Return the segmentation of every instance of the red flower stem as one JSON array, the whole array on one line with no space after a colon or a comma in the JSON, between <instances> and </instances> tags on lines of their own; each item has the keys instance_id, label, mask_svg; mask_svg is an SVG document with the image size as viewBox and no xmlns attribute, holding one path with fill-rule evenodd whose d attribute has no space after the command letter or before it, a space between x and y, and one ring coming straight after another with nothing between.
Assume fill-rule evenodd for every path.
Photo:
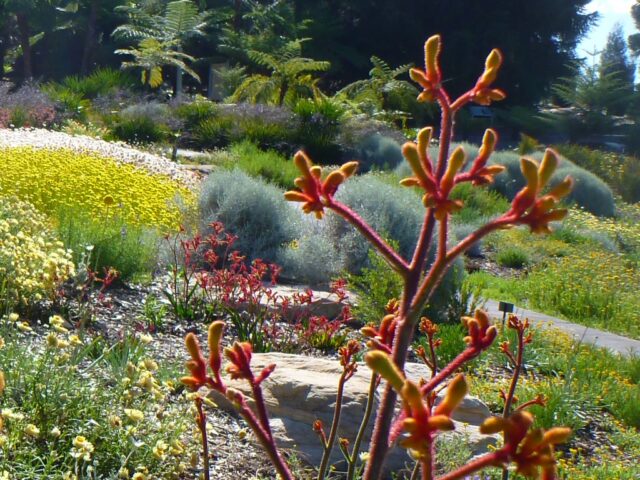
<instances>
[{"instance_id":1,"label":"red flower stem","mask_svg":"<svg viewBox=\"0 0 640 480\"><path fill-rule=\"evenodd\" d=\"M471 101L471 96L472 94L470 90L462 95L452 103L450 107L451 111L455 113L456 112L465 105Z\"/></svg>"},{"instance_id":2,"label":"red flower stem","mask_svg":"<svg viewBox=\"0 0 640 480\"><path fill-rule=\"evenodd\" d=\"M409 309L405 311L401 311L392 353L393 361L402 370L404 366L417 321L419 320L419 313L432 294L435 288L441 280L447 268L457 256L489 233L506 225L513 224L517 217L505 215L487 224L461 241L457 246L450 250L442 261L436 260L421 285L417 293L411 297L406 294L416 288L410 281L413 277L408 277L405 282L405 296L403 303L413 296ZM364 480L376 480L381 477L385 457L389 448L388 441L397 396L395 391L387 384L383 393L378 412L371 442L370 457L364 473ZM443 370L435 377L442 379Z\"/></svg>"},{"instance_id":3,"label":"red flower stem","mask_svg":"<svg viewBox=\"0 0 640 480\"><path fill-rule=\"evenodd\" d=\"M508 418L511 412L511 408L520 374L523 360L524 340L523 330L518 329L517 334L518 338L517 357L514 363L514 371L508 393L505 399L505 403L503 413L503 418ZM506 468L502 473L502 480L508 480L509 476L509 472ZM513 354L509 355L513 358Z\"/></svg>"},{"instance_id":4,"label":"red flower stem","mask_svg":"<svg viewBox=\"0 0 640 480\"><path fill-rule=\"evenodd\" d=\"M269 439L272 439L272 435L265 403L263 394L260 385L256 384L254 380L251 380L251 386L259 421L262 427Z\"/></svg>"},{"instance_id":5,"label":"red flower stem","mask_svg":"<svg viewBox=\"0 0 640 480\"><path fill-rule=\"evenodd\" d=\"M523 332L518 329L518 346L516 362L515 362L513 375L509 390L505 400L505 404L503 412L503 417L506 418L510 415L516 388L522 368L523 359L524 341Z\"/></svg>"},{"instance_id":6,"label":"red flower stem","mask_svg":"<svg viewBox=\"0 0 640 480\"><path fill-rule=\"evenodd\" d=\"M468 347L455 358L435 376L430 379L421 389L423 396L426 395L432 391L464 364L478 356L481 352L480 350L474 347Z\"/></svg>"},{"instance_id":7,"label":"red flower stem","mask_svg":"<svg viewBox=\"0 0 640 480\"><path fill-rule=\"evenodd\" d=\"M284 460L278 450L273 439L268 436L268 435L261 426L253 413L246 403L244 402L240 407L240 414L247 422L265 451L269 456L272 463L283 480L295 480L295 478Z\"/></svg>"},{"instance_id":8,"label":"red flower stem","mask_svg":"<svg viewBox=\"0 0 640 480\"><path fill-rule=\"evenodd\" d=\"M437 257L439 261L443 260L446 254L447 250L447 234L449 214L445 216L440 222L438 236L438 246Z\"/></svg>"},{"instance_id":9,"label":"red flower stem","mask_svg":"<svg viewBox=\"0 0 640 480\"><path fill-rule=\"evenodd\" d=\"M432 378L437 374L437 357L435 351L433 340L433 335L429 335L428 337L428 341L430 352L431 362Z\"/></svg>"},{"instance_id":10,"label":"red flower stem","mask_svg":"<svg viewBox=\"0 0 640 480\"><path fill-rule=\"evenodd\" d=\"M353 480L355 476L356 468L359 458L359 449L368 426L373 409L375 397L375 393L378 385L378 375L374 372L372 372L365 411L362 421L355 439L351 455L349 458L349 465L346 480Z\"/></svg>"},{"instance_id":11,"label":"red flower stem","mask_svg":"<svg viewBox=\"0 0 640 480\"><path fill-rule=\"evenodd\" d=\"M404 278L407 276L409 269L407 262L383 239L355 212L345 205L332 199L327 207L333 210L354 226L375 248L381 254L394 270L401 274Z\"/></svg>"},{"instance_id":12,"label":"red flower stem","mask_svg":"<svg viewBox=\"0 0 640 480\"><path fill-rule=\"evenodd\" d=\"M470 475L485 468L492 466L499 465L508 460L508 453L503 449L486 454L467 464L454 471L437 478L437 480L456 480L465 478Z\"/></svg>"},{"instance_id":13,"label":"red flower stem","mask_svg":"<svg viewBox=\"0 0 640 480\"><path fill-rule=\"evenodd\" d=\"M324 480L329 463L331 452L333 448L338 431L339 422L341 413L344 390L344 386L347 378L346 366L339 379L333 418L329 436L326 442L323 446L324 450L320 465L319 467L317 479L320 480Z\"/></svg>"},{"instance_id":14,"label":"red flower stem","mask_svg":"<svg viewBox=\"0 0 640 480\"><path fill-rule=\"evenodd\" d=\"M440 88L435 91L435 96L441 108L441 125L439 141L439 149L437 166L436 171L436 179L439 181L442 177L445 171L449 154L450 145L453 135L453 126L454 116L451 108L450 101L444 89Z\"/></svg>"},{"instance_id":15,"label":"red flower stem","mask_svg":"<svg viewBox=\"0 0 640 480\"><path fill-rule=\"evenodd\" d=\"M210 480L209 454L208 445L207 430L206 428L207 424L206 415L204 411L201 398L196 397L195 402L198 416L197 421L201 434L202 442L203 456L204 480Z\"/></svg>"},{"instance_id":16,"label":"red flower stem","mask_svg":"<svg viewBox=\"0 0 640 480\"><path fill-rule=\"evenodd\" d=\"M425 216L420 234L409 269L413 272L419 274L424 270L426 259L428 255L429 247L432 237L435 224L435 219L433 209L428 209Z\"/></svg>"}]
</instances>

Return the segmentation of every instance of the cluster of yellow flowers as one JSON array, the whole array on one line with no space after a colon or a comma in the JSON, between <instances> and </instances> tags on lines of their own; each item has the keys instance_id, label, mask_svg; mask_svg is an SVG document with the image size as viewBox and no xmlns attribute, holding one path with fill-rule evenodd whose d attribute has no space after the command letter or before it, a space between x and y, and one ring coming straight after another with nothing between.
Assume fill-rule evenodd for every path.
<instances>
[{"instance_id":1,"label":"cluster of yellow flowers","mask_svg":"<svg viewBox=\"0 0 640 480\"><path fill-rule=\"evenodd\" d=\"M151 174L132 165L120 163L114 160L87 153L82 154L62 149L38 149L22 147L0 149L0 190L5 195L13 195L30 202L43 212L51 214L67 209L79 210L93 218L108 218L116 215L132 225L159 227L165 230L175 230L180 225L184 209L189 209L195 205L195 197L192 191L168 177Z\"/></svg>"},{"instance_id":2,"label":"cluster of yellow flowers","mask_svg":"<svg viewBox=\"0 0 640 480\"><path fill-rule=\"evenodd\" d=\"M62 243L56 240L48 225L46 217L28 203L14 198L0 198L0 278L4 287L3 296L10 302L28 302L50 297L59 283L74 275L74 266L70 251L64 248Z\"/></svg>"}]
</instances>

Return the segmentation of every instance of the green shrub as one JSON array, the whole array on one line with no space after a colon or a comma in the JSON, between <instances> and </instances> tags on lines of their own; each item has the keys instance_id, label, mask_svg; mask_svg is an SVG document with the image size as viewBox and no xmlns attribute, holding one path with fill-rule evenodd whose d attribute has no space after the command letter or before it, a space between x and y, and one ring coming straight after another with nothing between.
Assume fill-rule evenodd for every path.
<instances>
[{"instance_id":1,"label":"green shrub","mask_svg":"<svg viewBox=\"0 0 640 480\"><path fill-rule=\"evenodd\" d=\"M238 236L235 248L252 259L259 258L269 261L275 261L279 250L284 246L296 239L297 225L300 220L300 214L295 207L285 201L282 191L260 179L252 177L239 169L229 170L222 169L211 173L203 184L200 197L201 229L205 233L210 222L219 221L223 223L227 231Z\"/></svg>"},{"instance_id":2,"label":"green shrub","mask_svg":"<svg viewBox=\"0 0 640 480\"><path fill-rule=\"evenodd\" d=\"M117 139L132 144L144 144L163 141L168 137L168 131L163 126L156 123L151 119L146 117L137 117L135 118L123 119L116 122L111 128L112 135Z\"/></svg>"},{"instance_id":3,"label":"green shrub","mask_svg":"<svg viewBox=\"0 0 640 480\"><path fill-rule=\"evenodd\" d=\"M196 128L203 122L217 116L219 114L219 110L216 105L216 104L204 98L200 97L191 102L182 103L176 107L176 115L183 120L186 129L191 129Z\"/></svg>"},{"instance_id":4,"label":"green shrub","mask_svg":"<svg viewBox=\"0 0 640 480\"><path fill-rule=\"evenodd\" d=\"M119 113L114 123L111 127L112 134L118 139L130 143L146 143L159 142L168 138L170 131L167 123L170 118L170 112L169 107L165 104L154 102L146 102L127 107Z\"/></svg>"},{"instance_id":5,"label":"green shrub","mask_svg":"<svg viewBox=\"0 0 640 480\"><path fill-rule=\"evenodd\" d=\"M510 268L520 269L529 265L531 261L527 253L519 247L512 247L500 250L496 255L496 260L499 265Z\"/></svg>"},{"instance_id":6,"label":"green shrub","mask_svg":"<svg viewBox=\"0 0 640 480\"><path fill-rule=\"evenodd\" d=\"M339 276L343 269L341 256L332 243L324 235L313 234L312 228L300 234L298 238L285 246L278 252L277 262L282 268L281 278L300 283L313 286L325 286L333 279Z\"/></svg>"},{"instance_id":7,"label":"green shrub","mask_svg":"<svg viewBox=\"0 0 640 480\"><path fill-rule=\"evenodd\" d=\"M302 148L320 164L335 163L340 157L340 149L336 141L340 127L340 123L345 113L343 106L328 98L320 98L316 99L302 99L298 101L293 110L297 117L298 124L293 141Z\"/></svg>"},{"instance_id":8,"label":"green shrub","mask_svg":"<svg viewBox=\"0 0 640 480\"><path fill-rule=\"evenodd\" d=\"M456 241L460 241L462 240L472 233L478 228L478 224L456 223L452 225L452 233ZM483 257L483 241L479 241L475 243L466 251L466 255L470 257Z\"/></svg>"},{"instance_id":9,"label":"green shrub","mask_svg":"<svg viewBox=\"0 0 640 480\"><path fill-rule=\"evenodd\" d=\"M85 77L71 76L67 77L59 84L50 84L48 89L59 92L65 90L86 99L93 99L100 95L105 95L120 87L131 88L135 85L135 81L130 74L124 71L112 69L108 68L98 68L89 75Z\"/></svg>"}]
</instances>

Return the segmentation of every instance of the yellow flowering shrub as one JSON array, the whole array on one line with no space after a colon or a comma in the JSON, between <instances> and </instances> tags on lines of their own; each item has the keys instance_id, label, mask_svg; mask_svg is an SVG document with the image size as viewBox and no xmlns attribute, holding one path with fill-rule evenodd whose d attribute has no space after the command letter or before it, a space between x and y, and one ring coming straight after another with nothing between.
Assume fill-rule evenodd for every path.
<instances>
[{"instance_id":1,"label":"yellow flowering shrub","mask_svg":"<svg viewBox=\"0 0 640 480\"><path fill-rule=\"evenodd\" d=\"M182 221L183 207L189 208L195 205L195 196L188 188L167 177L148 173L130 164L125 164L91 153L79 153L63 149L38 149L22 147L0 149L0 190L5 195L13 195L30 202L43 212L52 214L60 210L79 209L94 218L115 215L125 220L129 225L159 227L165 230L175 230Z\"/></svg>"},{"instance_id":2,"label":"yellow flowering shrub","mask_svg":"<svg viewBox=\"0 0 640 480\"><path fill-rule=\"evenodd\" d=\"M74 265L71 259L71 252L63 247L62 243L57 240L48 226L47 218L28 203L14 198L0 198L0 273L3 301L9 304L24 303L49 297L54 293L56 286L74 274Z\"/></svg>"},{"instance_id":3,"label":"yellow flowering shrub","mask_svg":"<svg viewBox=\"0 0 640 480\"><path fill-rule=\"evenodd\" d=\"M616 238L626 246L635 250L640 250L640 205L633 205L620 202L618 209L620 214L619 218L615 218L597 217L579 208L572 208L565 222L565 226L579 230L596 232L607 235L612 238Z\"/></svg>"}]
</instances>

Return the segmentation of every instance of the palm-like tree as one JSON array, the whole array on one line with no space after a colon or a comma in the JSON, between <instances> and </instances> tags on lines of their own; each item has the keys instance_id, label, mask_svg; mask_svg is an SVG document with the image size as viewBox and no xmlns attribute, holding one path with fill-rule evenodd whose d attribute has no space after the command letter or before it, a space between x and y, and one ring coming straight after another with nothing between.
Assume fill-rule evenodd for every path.
<instances>
[{"instance_id":1,"label":"palm-like tree","mask_svg":"<svg viewBox=\"0 0 640 480\"><path fill-rule=\"evenodd\" d=\"M231 101L249 101L263 103L271 103L282 106L286 100L290 101L307 96L317 96L317 79L314 74L328 70L330 66L329 62L301 57L302 43L308 39L298 39L287 42L283 47L273 54L254 50L248 52L249 59L258 66L267 70L269 74L254 74L245 79L231 97Z\"/></svg>"},{"instance_id":2,"label":"palm-like tree","mask_svg":"<svg viewBox=\"0 0 640 480\"><path fill-rule=\"evenodd\" d=\"M141 78L143 85L147 85L151 88L158 88L162 83L162 66L172 66L187 73L195 79L199 81L199 76L187 65L186 60L191 62L195 60L192 56L179 51L173 48L173 45L167 42L162 42L154 38L145 38L139 42L138 48L120 49L115 51L116 54L129 55L133 56L133 61L126 61L122 63L122 68L138 68L142 69Z\"/></svg>"},{"instance_id":3,"label":"palm-like tree","mask_svg":"<svg viewBox=\"0 0 640 480\"><path fill-rule=\"evenodd\" d=\"M336 93L337 98L345 98L369 113L374 113L388 110L390 106L390 100L406 94L417 95L417 90L410 82L397 78L402 75L407 74L412 65L408 64L393 68L383 60L373 55L370 60L373 66L369 73L369 78L353 82Z\"/></svg>"},{"instance_id":4,"label":"palm-like tree","mask_svg":"<svg viewBox=\"0 0 640 480\"><path fill-rule=\"evenodd\" d=\"M165 65L172 65L177 68L176 83L176 94L180 95L182 91L182 75L183 71L199 81L199 77L191 70L185 67L185 60L194 61L194 58L183 53L184 43L191 37L204 35L204 29L208 23L209 12L200 12L196 4L191 0L176 0L168 3L163 13L159 14L155 3L151 2L146 6L126 6L118 7L118 11L125 13L130 17L130 23L117 27L112 34L116 38L138 40L140 44L138 49L130 49L129 53L135 56L134 50L138 51L138 55L151 56L155 60L160 60L155 49L158 44L167 49ZM155 40L155 42L147 42L144 48L142 42L147 40ZM125 53L127 50L120 50L116 53ZM154 66L156 74L158 70Z\"/></svg>"}]
</instances>

